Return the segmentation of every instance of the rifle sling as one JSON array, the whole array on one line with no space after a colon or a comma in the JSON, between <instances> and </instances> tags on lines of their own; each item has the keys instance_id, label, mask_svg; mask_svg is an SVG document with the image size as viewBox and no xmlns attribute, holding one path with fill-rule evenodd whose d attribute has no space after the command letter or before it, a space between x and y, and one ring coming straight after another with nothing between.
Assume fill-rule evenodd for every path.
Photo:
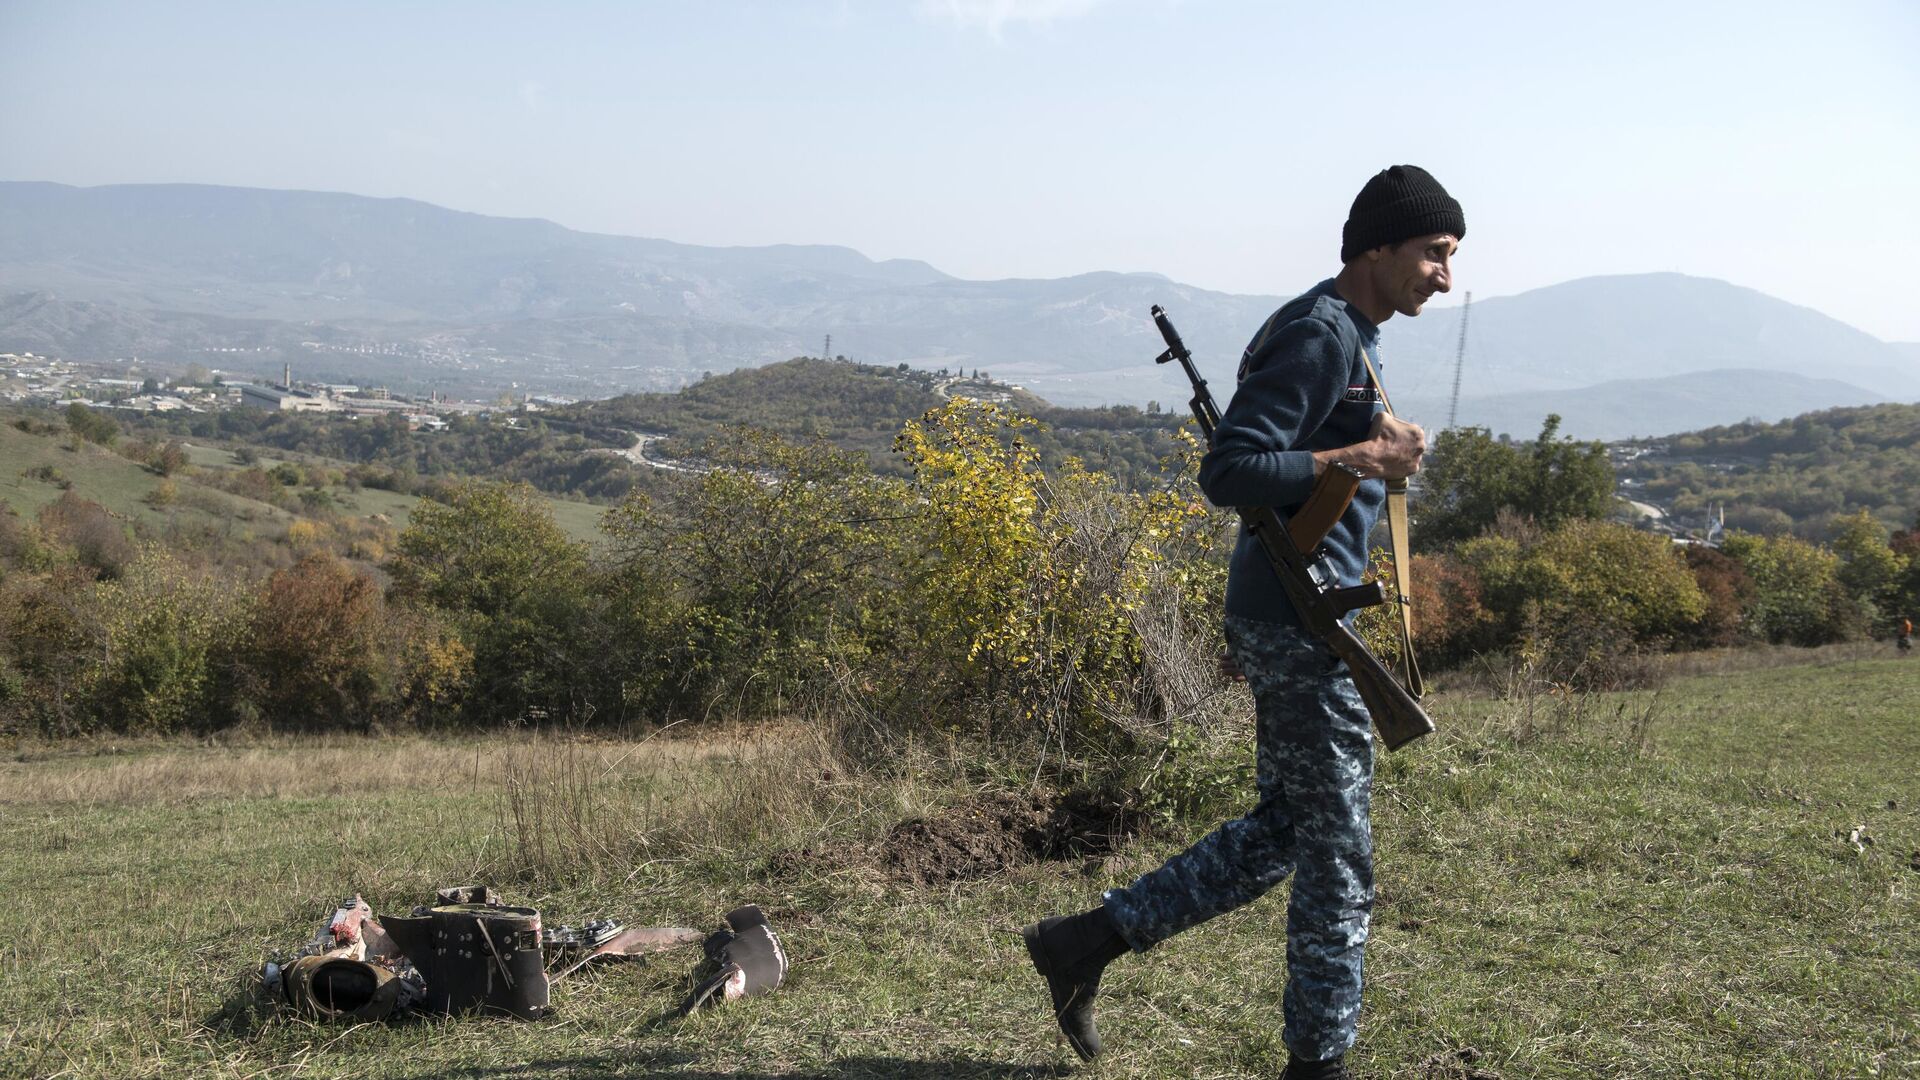
<instances>
[{"instance_id":1,"label":"rifle sling","mask_svg":"<svg viewBox=\"0 0 1920 1080\"><path fill-rule=\"evenodd\" d=\"M1392 561L1401 627L1401 660L1406 689L1415 699L1424 695L1424 686L1413 649L1410 595L1410 545L1407 500L1407 481L1403 478L1386 480L1386 504ZM1387 415L1395 415L1382 382L1367 351L1362 347L1361 352L1370 380L1377 391Z\"/></svg>"}]
</instances>

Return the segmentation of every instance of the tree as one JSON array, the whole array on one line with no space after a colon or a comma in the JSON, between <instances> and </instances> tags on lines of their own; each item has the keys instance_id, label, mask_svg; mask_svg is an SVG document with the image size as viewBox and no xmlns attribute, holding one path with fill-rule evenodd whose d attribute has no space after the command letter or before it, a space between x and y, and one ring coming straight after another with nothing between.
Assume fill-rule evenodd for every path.
<instances>
[{"instance_id":1,"label":"tree","mask_svg":"<svg viewBox=\"0 0 1920 1080\"><path fill-rule=\"evenodd\" d=\"M396 540L397 555L391 566L397 588L404 597L420 598L445 609L487 617L498 615L528 591L561 585L584 570L587 559L583 546L566 535L555 522L545 501L528 485L468 481L452 487L442 501L424 500L413 509L409 525Z\"/></svg>"},{"instance_id":2,"label":"tree","mask_svg":"<svg viewBox=\"0 0 1920 1080\"><path fill-rule=\"evenodd\" d=\"M1739 563L1753 584L1743 621L1748 636L1760 641L1808 646L1843 640L1859 628L1859 613L1839 579L1840 558L1832 552L1790 535L1764 537L1735 532L1722 544L1722 551Z\"/></svg>"},{"instance_id":3,"label":"tree","mask_svg":"<svg viewBox=\"0 0 1920 1080\"><path fill-rule=\"evenodd\" d=\"M1602 444L1556 437L1561 418L1549 414L1535 440L1529 444L1503 443L1482 427L1453 428L1440 433L1416 482L1414 541L1424 551L1443 550L1485 532L1503 509L1515 512L1550 530L1569 520L1606 518L1613 506L1614 475Z\"/></svg>"},{"instance_id":4,"label":"tree","mask_svg":"<svg viewBox=\"0 0 1920 1080\"><path fill-rule=\"evenodd\" d=\"M1842 562L1836 576L1858 606L1869 627L1895 615L1902 604L1902 587L1909 559L1890 548L1888 530L1868 511L1863 509L1835 520L1833 524L1835 533L1831 548Z\"/></svg>"},{"instance_id":5,"label":"tree","mask_svg":"<svg viewBox=\"0 0 1920 1080\"><path fill-rule=\"evenodd\" d=\"M121 433L119 427L111 418L99 413L76 401L67 406L66 415L69 426L74 435L86 441L111 447Z\"/></svg>"},{"instance_id":6,"label":"tree","mask_svg":"<svg viewBox=\"0 0 1920 1080\"><path fill-rule=\"evenodd\" d=\"M376 701L394 688L393 659L382 649L383 606L378 585L330 554L314 552L290 568L275 572L262 590L251 624L251 646L244 659L255 678L254 698L270 722L312 729L366 725L372 721Z\"/></svg>"}]
</instances>

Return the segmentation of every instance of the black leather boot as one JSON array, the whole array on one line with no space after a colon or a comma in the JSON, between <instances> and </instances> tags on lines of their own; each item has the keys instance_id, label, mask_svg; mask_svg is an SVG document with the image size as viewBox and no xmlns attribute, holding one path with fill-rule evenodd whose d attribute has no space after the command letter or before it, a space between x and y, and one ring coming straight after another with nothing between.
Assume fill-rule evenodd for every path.
<instances>
[{"instance_id":1,"label":"black leather boot","mask_svg":"<svg viewBox=\"0 0 1920 1080\"><path fill-rule=\"evenodd\" d=\"M1099 1053L1101 1043L1095 1023L1094 1002L1103 969L1114 959L1130 950L1103 907L1074 916L1051 917L1023 929L1022 934L1036 970L1047 980L1056 1019L1076 1053L1084 1060L1091 1060Z\"/></svg>"},{"instance_id":2,"label":"black leather boot","mask_svg":"<svg viewBox=\"0 0 1920 1080\"><path fill-rule=\"evenodd\" d=\"M1289 1062L1282 1076L1282 1080L1347 1080L1347 1074L1344 1069L1342 1056L1322 1061L1309 1060L1290 1055Z\"/></svg>"}]
</instances>

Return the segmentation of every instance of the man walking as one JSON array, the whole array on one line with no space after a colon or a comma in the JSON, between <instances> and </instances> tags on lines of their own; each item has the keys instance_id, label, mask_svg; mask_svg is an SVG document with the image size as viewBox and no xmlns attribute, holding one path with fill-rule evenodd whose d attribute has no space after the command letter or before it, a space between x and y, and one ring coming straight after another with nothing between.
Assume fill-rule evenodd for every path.
<instances>
[{"instance_id":1,"label":"man walking","mask_svg":"<svg viewBox=\"0 0 1920 1080\"><path fill-rule=\"evenodd\" d=\"M1245 816L1221 825L1188 849L1081 915L1047 918L1022 931L1034 965L1048 984L1059 1025L1080 1057L1091 1059L1100 1049L1093 1006L1103 968L1128 951L1141 952L1189 927L1249 903L1293 874L1283 1010L1290 1058L1284 1077L1299 1080L1345 1077L1342 1058L1354 1041L1362 989L1362 959L1373 895L1369 809L1373 749L1368 715L1343 664L1301 625L1255 537L1242 534L1232 556L1224 620L1229 649L1256 696L1258 804ZM1451 291L1450 260L1466 230L1460 205L1424 169L1402 165L1383 170L1363 186L1344 225L1340 273L1288 302L1266 321L1243 354L1237 387L1199 472L1202 490L1215 505L1297 508L1326 468L1355 470L1365 482L1325 542L1342 584L1357 584L1367 566L1367 542L1385 495L1383 481L1417 472L1426 441L1420 428L1383 413L1376 344L1379 324L1396 314L1416 316L1433 293Z\"/></svg>"}]
</instances>

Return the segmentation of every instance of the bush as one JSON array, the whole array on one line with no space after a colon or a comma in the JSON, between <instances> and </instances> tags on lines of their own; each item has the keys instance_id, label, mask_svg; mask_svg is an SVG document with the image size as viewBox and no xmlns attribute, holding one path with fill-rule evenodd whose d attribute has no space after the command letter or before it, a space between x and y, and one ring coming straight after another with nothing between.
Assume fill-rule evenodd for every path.
<instances>
[{"instance_id":1,"label":"bush","mask_svg":"<svg viewBox=\"0 0 1920 1080\"><path fill-rule=\"evenodd\" d=\"M1765 537L1735 532L1724 541L1722 551L1739 563L1753 585L1742 614L1746 637L1758 642L1811 646L1846 640L1866 632L1860 610L1848 596L1839 578L1840 558L1832 552L1790 535Z\"/></svg>"},{"instance_id":2,"label":"bush","mask_svg":"<svg viewBox=\"0 0 1920 1080\"><path fill-rule=\"evenodd\" d=\"M98 601L105 648L101 662L86 674L85 689L92 726L106 730L162 734L215 728L225 723L227 679L248 625L248 597L231 583L182 564L167 553L152 548L128 566L122 578L98 587Z\"/></svg>"},{"instance_id":3,"label":"bush","mask_svg":"<svg viewBox=\"0 0 1920 1080\"><path fill-rule=\"evenodd\" d=\"M78 438L110 448L120 436L120 429L113 419L76 401L69 405L65 413L70 431Z\"/></svg>"},{"instance_id":4,"label":"bush","mask_svg":"<svg viewBox=\"0 0 1920 1080\"><path fill-rule=\"evenodd\" d=\"M396 540L397 553L391 567L399 593L452 611L485 617L501 614L528 592L575 582L586 566L586 550L557 527L547 504L531 487L471 481L451 487L442 501L422 501L412 512L409 525Z\"/></svg>"},{"instance_id":5,"label":"bush","mask_svg":"<svg viewBox=\"0 0 1920 1080\"><path fill-rule=\"evenodd\" d=\"M466 700L472 719L513 722L546 718L581 723L601 714L617 719L619 672L632 660L607 649L608 612L583 547L558 528L545 501L528 486L468 482L450 487L445 502L423 501L414 509L408 528L399 535L391 567L397 597L441 610L460 631L463 645L472 652L472 690Z\"/></svg>"},{"instance_id":6,"label":"bush","mask_svg":"<svg viewBox=\"0 0 1920 1080\"><path fill-rule=\"evenodd\" d=\"M93 602L91 572L68 565L44 574L14 575L0 581L0 665L6 668L11 689L5 702L0 702L0 729L17 732L35 731L55 737L78 734L89 726L80 689L83 679L100 661L103 649L98 605Z\"/></svg>"},{"instance_id":7,"label":"bush","mask_svg":"<svg viewBox=\"0 0 1920 1080\"><path fill-rule=\"evenodd\" d=\"M1730 647L1738 642L1743 632L1743 613L1752 598L1753 582L1738 562L1721 551L1697 545L1686 547L1685 558L1706 603L1705 610L1693 629L1680 639L1686 644L1702 648Z\"/></svg>"},{"instance_id":8,"label":"bush","mask_svg":"<svg viewBox=\"0 0 1920 1080\"><path fill-rule=\"evenodd\" d=\"M623 587L657 605L668 599L658 568L673 567L679 580L673 600L680 692L704 699L724 698L731 709L790 700L817 684L834 665L855 662L868 651L875 626L889 622L881 610L898 583L897 571L909 548L901 527L910 515L905 485L873 476L864 456L819 444L792 444L767 432L733 428L709 444L704 454L714 466L694 480L674 513L663 513L645 494L633 494L606 518L605 528L619 553L614 571Z\"/></svg>"},{"instance_id":9,"label":"bush","mask_svg":"<svg viewBox=\"0 0 1920 1080\"><path fill-rule=\"evenodd\" d=\"M1162 678L1167 670L1194 666L1181 653L1216 639L1207 635L1154 633L1158 648L1149 651L1142 630L1182 611L1217 612L1223 577L1207 555L1221 523L1199 499L1189 467L1178 470L1184 485L1147 496L1124 491L1104 475L1080 470L1072 462L1051 481L1038 468L1037 455L1023 437L1033 422L982 403L957 398L903 429L898 446L912 468L921 516L916 564L907 577L908 615L920 667L908 685L924 704L913 712L969 718L981 735L1066 745L1197 707L1168 697L1168 688L1189 680Z\"/></svg>"},{"instance_id":10,"label":"bush","mask_svg":"<svg viewBox=\"0 0 1920 1080\"><path fill-rule=\"evenodd\" d=\"M1451 554L1413 556L1410 579L1416 648L1423 663L1438 668L1463 661L1479 651L1500 645L1495 638L1500 619L1486 607L1479 575L1470 564Z\"/></svg>"},{"instance_id":11,"label":"bush","mask_svg":"<svg viewBox=\"0 0 1920 1080\"><path fill-rule=\"evenodd\" d=\"M251 645L246 658L249 696L269 724L313 730L371 727L398 698L399 664L387 647L384 605L377 583L331 555L316 552L270 577L257 599L251 624Z\"/></svg>"},{"instance_id":12,"label":"bush","mask_svg":"<svg viewBox=\"0 0 1920 1080\"><path fill-rule=\"evenodd\" d=\"M1500 530L1461 545L1456 556L1479 582L1484 606L1495 617L1475 644L1486 649L1517 648L1560 681L1579 681L1591 686L1632 681L1637 655L1666 646L1695 628L1707 609L1707 599L1670 541L1614 522L1571 520L1548 533L1509 519Z\"/></svg>"},{"instance_id":13,"label":"bush","mask_svg":"<svg viewBox=\"0 0 1920 1080\"><path fill-rule=\"evenodd\" d=\"M40 529L49 539L70 549L78 562L104 578L116 578L138 554L124 528L103 506L67 490L55 501L42 508L39 514Z\"/></svg>"}]
</instances>

